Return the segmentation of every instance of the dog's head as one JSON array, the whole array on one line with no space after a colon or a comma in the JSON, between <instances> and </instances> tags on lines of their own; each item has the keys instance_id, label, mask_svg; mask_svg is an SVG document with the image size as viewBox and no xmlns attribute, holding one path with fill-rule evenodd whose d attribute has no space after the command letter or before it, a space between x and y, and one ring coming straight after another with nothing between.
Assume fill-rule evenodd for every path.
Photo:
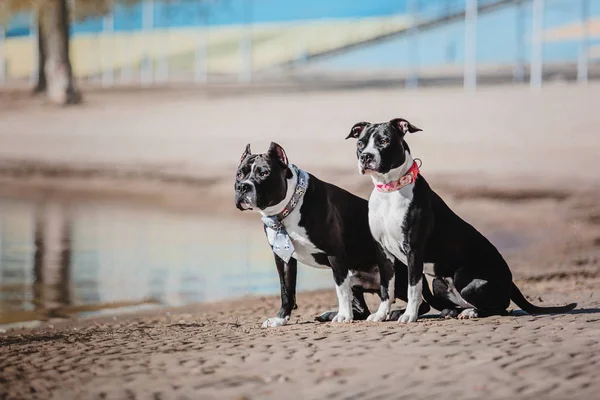
<instances>
[{"instance_id":1,"label":"dog's head","mask_svg":"<svg viewBox=\"0 0 600 400\"><path fill-rule=\"evenodd\" d=\"M267 152L262 154L251 154L250 144L247 145L245 150L241 157L235 181L235 203L237 208L243 211L254 209L263 210L266 208L277 204L284 200L287 192L287 179L293 178L293 174L288 164L288 160L283 148L276 143L272 142Z\"/></svg>"},{"instance_id":2,"label":"dog's head","mask_svg":"<svg viewBox=\"0 0 600 400\"><path fill-rule=\"evenodd\" d=\"M385 174L392 170L401 166L406 160L406 151L410 154L410 150L404 138L407 133L413 133L421 130L406 120L401 118L397 118L388 122L380 123L359 122L353 126L350 133L345 139L353 138L357 139L357 144L356 151L358 162L358 169L361 174Z\"/></svg>"}]
</instances>

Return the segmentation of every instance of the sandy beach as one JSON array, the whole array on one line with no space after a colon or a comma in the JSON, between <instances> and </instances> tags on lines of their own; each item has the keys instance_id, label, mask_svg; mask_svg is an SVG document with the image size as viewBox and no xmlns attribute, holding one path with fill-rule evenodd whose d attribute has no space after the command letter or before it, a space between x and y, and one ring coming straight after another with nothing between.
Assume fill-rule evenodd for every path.
<instances>
[{"instance_id":1,"label":"sandy beach","mask_svg":"<svg viewBox=\"0 0 600 400\"><path fill-rule=\"evenodd\" d=\"M252 219L257 216L239 213L233 206L231 187L237 160L247 142L262 152L273 139L285 147L291 162L366 198L371 184L356 173L352 142L342 140L356 120L376 121L405 116L425 131L408 139L414 154L423 160L423 174L457 213L485 233L502 249L518 286L535 304L550 305L578 302L577 310L565 315L530 316L513 307L511 316L462 321L438 319L435 311L413 324L382 323L320 324L313 317L337 305L334 289L300 293L290 324L276 329L261 329L262 321L278 312L278 295L236 299L140 312L80 318L53 318L32 329L13 329L0 333L0 399L242 399L281 398L304 399L447 398L594 399L600 388L600 189L597 97L600 86L584 87L553 85L536 94L523 87L484 88L474 95L454 89L429 89L416 92L385 90L271 93L255 92L221 95L209 92L90 94L88 103L79 110L63 110L21 99L0 110L0 194L6 198L116 201L186 212ZM372 308L377 299L368 297Z\"/></svg>"},{"instance_id":2,"label":"sandy beach","mask_svg":"<svg viewBox=\"0 0 600 400\"><path fill-rule=\"evenodd\" d=\"M302 293L298 299L299 309L289 325L276 329L261 329L260 324L265 315L272 315L279 301L273 297L223 302L204 306L200 305L133 316L111 317L46 324L37 330L14 332L1 336L0 367L2 371L3 398L106 398L111 399L144 398L229 398L233 399L264 398L443 398L593 398L598 389L600 299L594 289L598 287L598 280L561 279L520 284L534 300L546 304L577 299L581 308L568 315L544 316L521 315L466 321L426 318L407 326L393 322L377 323L358 322L340 325L314 323L313 316L336 303L333 291Z\"/></svg>"}]
</instances>

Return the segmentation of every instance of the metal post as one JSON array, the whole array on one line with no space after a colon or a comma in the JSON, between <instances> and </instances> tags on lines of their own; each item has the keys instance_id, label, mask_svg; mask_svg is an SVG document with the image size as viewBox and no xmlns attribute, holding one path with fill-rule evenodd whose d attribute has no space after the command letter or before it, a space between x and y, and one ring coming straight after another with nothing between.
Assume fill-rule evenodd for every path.
<instances>
[{"instance_id":1,"label":"metal post","mask_svg":"<svg viewBox=\"0 0 600 400\"><path fill-rule=\"evenodd\" d=\"M104 17L103 22L103 39L110 44L110 50L108 51L104 50L102 56L103 61L102 87L112 87L114 83L114 16L112 12Z\"/></svg>"},{"instance_id":2,"label":"metal post","mask_svg":"<svg viewBox=\"0 0 600 400\"><path fill-rule=\"evenodd\" d=\"M198 11L200 18L200 27L198 37L198 41L195 53L194 64L194 82L199 83L206 83L208 80L208 45L209 25L208 20L210 3L199 2L198 5L199 9Z\"/></svg>"},{"instance_id":3,"label":"metal post","mask_svg":"<svg viewBox=\"0 0 600 400\"><path fill-rule=\"evenodd\" d=\"M164 33L164 41L160 40L161 47L158 53L159 53L155 73L155 82L164 83L169 81L169 66L170 68L169 62L168 53L170 37L170 27L162 28L162 30Z\"/></svg>"},{"instance_id":4,"label":"metal post","mask_svg":"<svg viewBox=\"0 0 600 400\"><path fill-rule=\"evenodd\" d=\"M582 84L587 83L588 79L589 58L590 36L589 18L590 14L590 4L589 0L581 0L582 33L578 63L577 74L577 81Z\"/></svg>"},{"instance_id":5,"label":"metal post","mask_svg":"<svg viewBox=\"0 0 600 400\"><path fill-rule=\"evenodd\" d=\"M542 85L543 77L543 35L545 0L533 0L532 32L532 48L531 59L530 84L531 88L539 89Z\"/></svg>"},{"instance_id":6,"label":"metal post","mask_svg":"<svg viewBox=\"0 0 600 400\"><path fill-rule=\"evenodd\" d=\"M167 41L165 46L163 43L163 47L160 52L160 59L158 60L157 67L155 73L155 81L163 83L169 81L169 65L168 54L166 54L168 50L169 44L169 29L167 29L166 41Z\"/></svg>"},{"instance_id":7,"label":"metal post","mask_svg":"<svg viewBox=\"0 0 600 400\"><path fill-rule=\"evenodd\" d=\"M199 34L198 43L195 54L194 65L194 81L197 82L206 83L208 80L208 57L207 51L208 43L208 27L206 24L205 27L200 30Z\"/></svg>"},{"instance_id":8,"label":"metal post","mask_svg":"<svg viewBox=\"0 0 600 400\"><path fill-rule=\"evenodd\" d=\"M130 83L133 79L133 68L130 62L127 62L121 69L119 79L120 84L126 83Z\"/></svg>"},{"instance_id":9,"label":"metal post","mask_svg":"<svg viewBox=\"0 0 600 400\"><path fill-rule=\"evenodd\" d=\"M523 82L525 79L525 65L526 61L525 50L525 25L526 21L525 8L525 2L522 0L517 5L516 44L517 52L515 68L514 67L513 76L514 80L518 82Z\"/></svg>"},{"instance_id":10,"label":"metal post","mask_svg":"<svg viewBox=\"0 0 600 400\"><path fill-rule=\"evenodd\" d=\"M141 70L140 75L141 83L144 85L152 84L154 80L154 75L153 71L154 67L153 58L151 53L153 38L152 34L154 26L154 0L145 0L143 4L142 13L142 32L144 32L146 41L145 46L145 52L142 57Z\"/></svg>"},{"instance_id":11,"label":"metal post","mask_svg":"<svg viewBox=\"0 0 600 400\"><path fill-rule=\"evenodd\" d=\"M419 54L418 31L418 19L419 17L418 0L409 0L408 7L408 12L410 20L410 25L408 37L409 43L409 61L411 65L409 74L405 84L405 88L414 88L418 87L419 67Z\"/></svg>"},{"instance_id":12,"label":"metal post","mask_svg":"<svg viewBox=\"0 0 600 400\"><path fill-rule=\"evenodd\" d=\"M475 90L477 85L477 34L478 12L478 0L467 0L465 12L465 53L464 76L464 89Z\"/></svg>"},{"instance_id":13,"label":"metal post","mask_svg":"<svg viewBox=\"0 0 600 400\"><path fill-rule=\"evenodd\" d=\"M252 80L253 59L252 55L253 51L252 35L253 3L252 5L253 0L245 0L246 6L246 12L247 24L244 31L243 36L240 41L240 49L242 57L242 69L239 76L239 81L245 83L250 83Z\"/></svg>"},{"instance_id":14,"label":"metal post","mask_svg":"<svg viewBox=\"0 0 600 400\"><path fill-rule=\"evenodd\" d=\"M5 28L3 24L1 27L0 25L0 84L4 85L7 81L7 70L6 66L7 64L4 49L5 38L6 34L5 33Z\"/></svg>"},{"instance_id":15,"label":"metal post","mask_svg":"<svg viewBox=\"0 0 600 400\"><path fill-rule=\"evenodd\" d=\"M135 61L131 53L128 53L127 50L122 47L120 48L121 56L124 59L123 64L120 68L119 73L119 84L130 84L134 79L134 65ZM126 40L130 40L128 37Z\"/></svg>"}]
</instances>

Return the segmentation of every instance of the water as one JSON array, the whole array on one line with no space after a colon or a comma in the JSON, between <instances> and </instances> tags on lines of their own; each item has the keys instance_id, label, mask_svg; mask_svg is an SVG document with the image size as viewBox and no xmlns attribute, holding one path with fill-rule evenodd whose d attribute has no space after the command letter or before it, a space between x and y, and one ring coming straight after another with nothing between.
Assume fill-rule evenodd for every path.
<instances>
[{"instance_id":1,"label":"water","mask_svg":"<svg viewBox=\"0 0 600 400\"><path fill-rule=\"evenodd\" d=\"M251 219L168 212L160 209L142 208L117 203L35 202L28 200L0 199L0 327L57 317L81 316L126 310L138 310L145 307L174 306L261 294L279 294L279 281L270 248L267 244L259 217ZM298 270L298 291L334 287L330 271L301 266ZM523 239L513 232L486 232L503 253L523 246Z\"/></svg>"},{"instance_id":2,"label":"water","mask_svg":"<svg viewBox=\"0 0 600 400\"><path fill-rule=\"evenodd\" d=\"M265 239L260 219L252 220L174 213L153 209L141 209L117 204L39 203L23 200L0 200L0 325L25 321L97 312L106 309L148 305L173 306L251 295L279 293L279 282L271 251ZM301 266L298 275L298 290L332 287L331 272Z\"/></svg>"}]
</instances>

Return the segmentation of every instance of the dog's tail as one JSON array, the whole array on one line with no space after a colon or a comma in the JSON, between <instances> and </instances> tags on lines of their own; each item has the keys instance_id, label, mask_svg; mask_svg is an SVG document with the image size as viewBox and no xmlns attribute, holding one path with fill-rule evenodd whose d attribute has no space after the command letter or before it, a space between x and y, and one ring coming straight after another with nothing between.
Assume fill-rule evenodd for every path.
<instances>
[{"instance_id":1,"label":"dog's tail","mask_svg":"<svg viewBox=\"0 0 600 400\"><path fill-rule=\"evenodd\" d=\"M577 305L577 303L571 303L567 305L563 306L549 307L542 307L536 306L530 303L524 296L516 285L512 282L511 296L511 300L518 306L523 310L530 314L544 314L561 313L565 313L570 311L574 309Z\"/></svg>"}]
</instances>

